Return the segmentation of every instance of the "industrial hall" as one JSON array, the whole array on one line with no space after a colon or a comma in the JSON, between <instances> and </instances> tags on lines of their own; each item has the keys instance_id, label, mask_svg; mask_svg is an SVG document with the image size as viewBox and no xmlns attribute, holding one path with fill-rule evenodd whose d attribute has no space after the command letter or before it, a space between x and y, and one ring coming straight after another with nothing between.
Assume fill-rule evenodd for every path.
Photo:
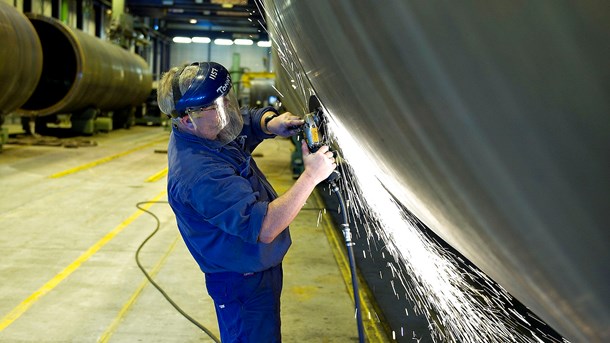
<instances>
[{"instance_id":1,"label":"industrial hall","mask_svg":"<svg viewBox=\"0 0 610 343\"><path fill-rule=\"evenodd\" d=\"M610 342L610 217L610 63L608 5L602 2L460 2L393 0L0 0L0 339L0 343L55 342L235 342L565 343Z\"/></svg>"}]
</instances>

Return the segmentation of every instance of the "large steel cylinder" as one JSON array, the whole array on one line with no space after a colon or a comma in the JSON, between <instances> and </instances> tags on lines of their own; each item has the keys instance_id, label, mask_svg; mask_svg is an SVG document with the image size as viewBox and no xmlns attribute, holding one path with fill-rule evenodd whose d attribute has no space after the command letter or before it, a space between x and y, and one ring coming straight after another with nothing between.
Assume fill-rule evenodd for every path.
<instances>
[{"instance_id":1,"label":"large steel cylinder","mask_svg":"<svg viewBox=\"0 0 610 343\"><path fill-rule=\"evenodd\" d=\"M66 113L92 106L105 110L118 109L143 102L150 93L152 86L152 76L145 61L139 56L111 43L70 27L55 19L35 14L27 14L38 34L42 47L44 57L42 75L34 93L21 108L22 112L41 116L59 113Z\"/></svg>"},{"instance_id":2,"label":"large steel cylinder","mask_svg":"<svg viewBox=\"0 0 610 343\"><path fill-rule=\"evenodd\" d=\"M310 1L266 0L267 20L284 63L297 65L303 71L297 76L306 77L329 112L336 116L358 140L361 149L375 157L392 182L386 185L392 194L438 234L564 336L574 342L610 342L610 334L610 120L610 25L607 2L510 1L506 2L371 1ZM300 94L301 102L286 96L288 102L298 105L309 97ZM276 70L280 84L290 84L280 76L281 70Z\"/></svg>"},{"instance_id":3,"label":"large steel cylinder","mask_svg":"<svg viewBox=\"0 0 610 343\"><path fill-rule=\"evenodd\" d=\"M8 114L23 105L34 92L42 71L42 48L37 33L28 18L4 1L0 1L0 47L0 99L0 115Z\"/></svg>"}]
</instances>

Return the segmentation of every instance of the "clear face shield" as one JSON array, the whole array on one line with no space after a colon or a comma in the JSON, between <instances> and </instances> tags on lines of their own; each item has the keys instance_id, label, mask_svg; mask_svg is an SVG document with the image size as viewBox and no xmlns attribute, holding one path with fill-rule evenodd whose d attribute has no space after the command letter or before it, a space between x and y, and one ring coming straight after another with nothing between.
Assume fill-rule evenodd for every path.
<instances>
[{"instance_id":1,"label":"clear face shield","mask_svg":"<svg viewBox=\"0 0 610 343\"><path fill-rule=\"evenodd\" d=\"M208 106L201 108L188 108L186 112L197 131L207 138L216 135L216 140L224 145L234 140L240 133L243 127L243 118L241 114L236 96L232 89L225 95L217 98Z\"/></svg>"}]
</instances>

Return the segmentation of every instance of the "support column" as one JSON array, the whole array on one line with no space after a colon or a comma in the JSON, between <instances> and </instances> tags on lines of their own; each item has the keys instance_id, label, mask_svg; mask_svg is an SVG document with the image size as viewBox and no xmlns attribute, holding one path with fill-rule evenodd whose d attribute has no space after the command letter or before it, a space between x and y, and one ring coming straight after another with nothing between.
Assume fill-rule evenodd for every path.
<instances>
[{"instance_id":1,"label":"support column","mask_svg":"<svg viewBox=\"0 0 610 343\"><path fill-rule=\"evenodd\" d=\"M76 0L76 28L82 30L83 30L83 20L84 16L83 11L83 2L86 0Z\"/></svg>"},{"instance_id":2,"label":"support column","mask_svg":"<svg viewBox=\"0 0 610 343\"><path fill-rule=\"evenodd\" d=\"M125 1L123 0L112 0L112 22L116 22L120 23L120 20L121 16L124 12L125 5Z\"/></svg>"}]
</instances>

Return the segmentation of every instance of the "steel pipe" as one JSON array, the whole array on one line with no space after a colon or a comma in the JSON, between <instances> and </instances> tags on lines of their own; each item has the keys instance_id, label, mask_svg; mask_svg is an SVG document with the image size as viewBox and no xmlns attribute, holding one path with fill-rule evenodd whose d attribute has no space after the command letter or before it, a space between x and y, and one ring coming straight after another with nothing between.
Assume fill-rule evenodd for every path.
<instances>
[{"instance_id":1,"label":"steel pipe","mask_svg":"<svg viewBox=\"0 0 610 343\"><path fill-rule=\"evenodd\" d=\"M1 47L0 52L0 94L0 115L11 113L25 103L35 90L42 71L42 48L36 32L32 24L25 16L12 6L0 0L0 43Z\"/></svg>"},{"instance_id":2,"label":"steel pipe","mask_svg":"<svg viewBox=\"0 0 610 343\"><path fill-rule=\"evenodd\" d=\"M428 226L564 336L575 342L610 342L610 231L608 227L610 208L610 62L608 8L605 2L500 2L370 1L322 1L266 0L265 5L275 47L283 64L297 64L306 80L300 84L310 85L327 109L344 123L362 146L394 180L385 186ZM294 75L281 75L286 65L276 71L283 92L294 93L289 86ZM310 94L286 94L287 102L300 106Z\"/></svg>"},{"instance_id":3,"label":"steel pipe","mask_svg":"<svg viewBox=\"0 0 610 343\"><path fill-rule=\"evenodd\" d=\"M20 109L22 113L42 116L58 113L67 113L92 106L105 110L112 110L142 103L148 96L152 88L152 77L147 64L141 57L118 46L68 26L55 19L35 14L27 14L40 38L44 57L42 75L34 93Z\"/></svg>"}]
</instances>

